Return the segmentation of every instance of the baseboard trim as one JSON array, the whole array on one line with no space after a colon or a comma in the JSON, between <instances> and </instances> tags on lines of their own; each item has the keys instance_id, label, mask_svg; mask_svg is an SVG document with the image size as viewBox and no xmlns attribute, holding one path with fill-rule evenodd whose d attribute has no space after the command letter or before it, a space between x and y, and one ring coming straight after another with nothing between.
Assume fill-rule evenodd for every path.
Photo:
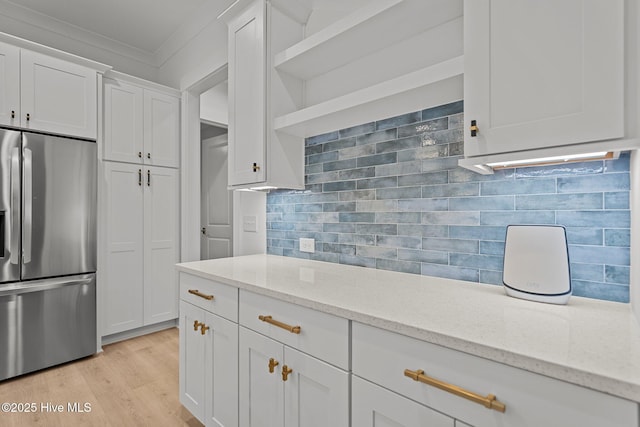
<instances>
[{"instance_id":1,"label":"baseboard trim","mask_svg":"<svg viewBox=\"0 0 640 427\"><path fill-rule=\"evenodd\" d=\"M102 346L125 340L145 335L178 326L178 319L173 319L167 321L134 329L102 337L101 342Z\"/></svg>"}]
</instances>

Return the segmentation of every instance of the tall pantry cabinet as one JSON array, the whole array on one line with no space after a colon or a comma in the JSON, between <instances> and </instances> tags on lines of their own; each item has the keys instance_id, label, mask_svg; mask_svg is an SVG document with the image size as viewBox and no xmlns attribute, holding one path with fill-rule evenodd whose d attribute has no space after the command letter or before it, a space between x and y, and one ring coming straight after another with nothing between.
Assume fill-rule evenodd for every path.
<instances>
[{"instance_id":1,"label":"tall pantry cabinet","mask_svg":"<svg viewBox=\"0 0 640 427\"><path fill-rule=\"evenodd\" d=\"M102 337L177 319L178 315L178 288L174 265L179 259L179 192L178 179L179 151L179 92L175 90L116 73L111 73L110 78L104 78L103 178L104 236L105 240L102 295Z\"/></svg>"}]
</instances>

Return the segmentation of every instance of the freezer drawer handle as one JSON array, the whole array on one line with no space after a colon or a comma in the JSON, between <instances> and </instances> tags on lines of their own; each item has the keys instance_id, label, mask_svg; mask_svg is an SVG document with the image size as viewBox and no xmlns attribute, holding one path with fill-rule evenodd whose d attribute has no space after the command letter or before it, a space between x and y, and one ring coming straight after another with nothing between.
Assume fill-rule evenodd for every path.
<instances>
[{"instance_id":1,"label":"freezer drawer handle","mask_svg":"<svg viewBox=\"0 0 640 427\"><path fill-rule=\"evenodd\" d=\"M189 293L197 296L204 299L209 300L214 300L214 296L201 293L199 290L195 289L189 289L188 292Z\"/></svg>"},{"instance_id":2,"label":"freezer drawer handle","mask_svg":"<svg viewBox=\"0 0 640 427\"><path fill-rule=\"evenodd\" d=\"M292 333L296 334L300 334L301 330L301 326L291 326L289 325L274 319L270 315L266 316L262 315L259 315L258 318L262 321L273 325L286 330Z\"/></svg>"},{"instance_id":3,"label":"freezer drawer handle","mask_svg":"<svg viewBox=\"0 0 640 427\"><path fill-rule=\"evenodd\" d=\"M495 395L490 394L486 396L482 396L457 386L436 379L425 375L424 370L418 370L414 371L407 369L404 370L404 375L414 380L440 389L484 406L489 409L493 409L503 413L506 411L506 405L503 403L497 400Z\"/></svg>"}]
</instances>

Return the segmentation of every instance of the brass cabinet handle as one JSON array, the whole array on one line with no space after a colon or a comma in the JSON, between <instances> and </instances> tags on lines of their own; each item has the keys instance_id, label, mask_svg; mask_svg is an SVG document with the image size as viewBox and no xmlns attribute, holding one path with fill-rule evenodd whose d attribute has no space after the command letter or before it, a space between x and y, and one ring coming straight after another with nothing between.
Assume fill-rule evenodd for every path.
<instances>
[{"instance_id":1,"label":"brass cabinet handle","mask_svg":"<svg viewBox=\"0 0 640 427\"><path fill-rule=\"evenodd\" d=\"M470 133L471 137L476 137L479 130L478 126L477 125L477 121L475 120L471 120Z\"/></svg>"},{"instance_id":2,"label":"brass cabinet handle","mask_svg":"<svg viewBox=\"0 0 640 427\"><path fill-rule=\"evenodd\" d=\"M282 368L282 377L283 381L287 381L288 377L289 374L293 372L292 368L291 370L285 363Z\"/></svg>"},{"instance_id":3,"label":"brass cabinet handle","mask_svg":"<svg viewBox=\"0 0 640 427\"><path fill-rule=\"evenodd\" d=\"M142 171L140 168L138 171L138 185L141 186L142 186Z\"/></svg>"},{"instance_id":4,"label":"brass cabinet handle","mask_svg":"<svg viewBox=\"0 0 640 427\"><path fill-rule=\"evenodd\" d=\"M207 326L203 323L202 322L200 326L201 334L201 335L205 335L206 331L207 331L211 328L208 326Z\"/></svg>"},{"instance_id":5,"label":"brass cabinet handle","mask_svg":"<svg viewBox=\"0 0 640 427\"><path fill-rule=\"evenodd\" d=\"M189 293L197 296L207 300L214 300L214 296L201 293L199 290L195 289L189 289L188 292Z\"/></svg>"},{"instance_id":6,"label":"brass cabinet handle","mask_svg":"<svg viewBox=\"0 0 640 427\"><path fill-rule=\"evenodd\" d=\"M258 318L262 321L268 323L286 330L292 333L296 334L300 334L301 330L301 326L291 326L282 322L278 321L274 319L270 315L266 316L262 315L259 315Z\"/></svg>"},{"instance_id":7,"label":"brass cabinet handle","mask_svg":"<svg viewBox=\"0 0 640 427\"><path fill-rule=\"evenodd\" d=\"M147 173L147 185L150 186L150 171L148 168Z\"/></svg>"},{"instance_id":8,"label":"brass cabinet handle","mask_svg":"<svg viewBox=\"0 0 640 427\"><path fill-rule=\"evenodd\" d=\"M268 366L269 368L269 373L273 373L274 372L274 368L279 365L279 362L273 358L271 358L270 357Z\"/></svg>"},{"instance_id":9,"label":"brass cabinet handle","mask_svg":"<svg viewBox=\"0 0 640 427\"><path fill-rule=\"evenodd\" d=\"M405 368L404 375L414 380L440 389L484 406L487 408L495 410L504 413L506 410L506 405L503 403L497 400L495 395L490 394L486 396L482 396L462 388L436 379L425 375L424 370L419 370L413 371Z\"/></svg>"},{"instance_id":10,"label":"brass cabinet handle","mask_svg":"<svg viewBox=\"0 0 640 427\"><path fill-rule=\"evenodd\" d=\"M195 320L194 323L194 331L197 331L200 326L201 325L205 325L197 320Z\"/></svg>"},{"instance_id":11,"label":"brass cabinet handle","mask_svg":"<svg viewBox=\"0 0 640 427\"><path fill-rule=\"evenodd\" d=\"M257 163L254 162L252 166L253 173L254 172L256 172L260 170L260 168L257 164Z\"/></svg>"}]
</instances>

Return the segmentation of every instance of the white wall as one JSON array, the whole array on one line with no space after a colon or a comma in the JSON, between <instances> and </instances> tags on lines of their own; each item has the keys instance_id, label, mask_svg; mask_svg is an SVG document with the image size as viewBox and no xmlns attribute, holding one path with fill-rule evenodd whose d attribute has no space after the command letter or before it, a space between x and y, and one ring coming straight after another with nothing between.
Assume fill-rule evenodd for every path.
<instances>
[{"instance_id":1,"label":"white wall","mask_svg":"<svg viewBox=\"0 0 640 427\"><path fill-rule=\"evenodd\" d=\"M257 254L266 252L266 193L262 192L246 191L234 191L234 256ZM256 232L244 231L244 221L245 217L252 217L256 216Z\"/></svg>"},{"instance_id":2,"label":"white wall","mask_svg":"<svg viewBox=\"0 0 640 427\"><path fill-rule=\"evenodd\" d=\"M228 85L226 81L225 82L215 86L200 96L200 118L212 123L219 124L228 125Z\"/></svg>"}]
</instances>

